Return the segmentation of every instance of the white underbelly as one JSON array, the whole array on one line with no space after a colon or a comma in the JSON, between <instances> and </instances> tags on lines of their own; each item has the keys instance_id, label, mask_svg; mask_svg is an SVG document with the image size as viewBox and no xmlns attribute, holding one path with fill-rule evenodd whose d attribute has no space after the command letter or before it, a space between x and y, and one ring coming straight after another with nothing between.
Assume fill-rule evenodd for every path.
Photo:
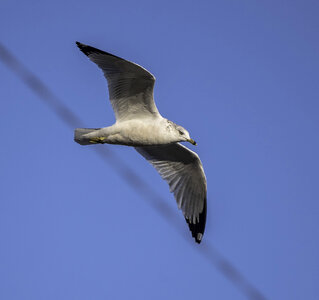
<instances>
[{"instance_id":1,"label":"white underbelly","mask_svg":"<svg viewBox=\"0 0 319 300\"><path fill-rule=\"evenodd\" d=\"M111 127L113 127L113 132L108 135L106 142L112 144L116 144L132 146L153 145L166 144L170 143L175 142L170 133L166 128L163 123L139 120L135 121L133 120L120 123L117 123Z\"/></svg>"}]
</instances>

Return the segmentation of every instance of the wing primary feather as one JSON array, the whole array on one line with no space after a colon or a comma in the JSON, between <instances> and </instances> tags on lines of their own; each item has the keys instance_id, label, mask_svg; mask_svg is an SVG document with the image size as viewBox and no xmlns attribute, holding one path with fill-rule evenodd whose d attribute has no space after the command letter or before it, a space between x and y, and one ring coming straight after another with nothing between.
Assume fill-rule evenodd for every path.
<instances>
[{"instance_id":1,"label":"wing primary feather","mask_svg":"<svg viewBox=\"0 0 319 300\"><path fill-rule=\"evenodd\" d=\"M195 224L190 221L189 219L185 218L186 222L187 222L192 235L197 243L200 244L201 241L204 233L206 221L207 207L207 203L206 198L205 198L203 210L199 215L199 221L196 223Z\"/></svg>"},{"instance_id":2,"label":"wing primary feather","mask_svg":"<svg viewBox=\"0 0 319 300\"><path fill-rule=\"evenodd\" d=\"M116 58L119 59L123 60L123 59L119 57L109 53L93 47L91 46L86 45L81 43L77 41L76 40L76 44L81 51L86 55L88 56L93 53L108 55Z\"/></svg>"}]
</instances>

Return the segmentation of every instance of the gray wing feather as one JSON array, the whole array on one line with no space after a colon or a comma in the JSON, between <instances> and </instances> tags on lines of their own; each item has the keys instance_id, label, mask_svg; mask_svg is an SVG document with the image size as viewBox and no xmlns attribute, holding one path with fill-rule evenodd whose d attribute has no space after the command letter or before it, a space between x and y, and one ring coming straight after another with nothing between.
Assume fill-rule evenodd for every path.
<instances>
[{"instance_id":1,"label":"gray wing feather","mask_svg":"<svg viewBox=\"0 0 319 300\"><path fill-rule=\"evenodd\" d=\"M178 143L154 146L134 147L138 152L152 164L164 180L169 184L170 190L174 195L179 209L181 209L197 242L201 242L200 241L204 232L206 219L206 195L207 191L205 174L200 160L197 154L186 147Z\"/></svg>"},{"instance_id":2,"label":"gray wing feather","mask_svg":"<svg viewBox=\"0 0 319 300\"><path fill-rule=\"evenodd\" d=\"M150 116L155 117L159 115L158 111L153 98L153 90L155 81L155 77L144 68L134 63L125 60L121 58L93 47L76 42L77 45L82 52L89 57L89 59L98 65L102 70L107 80L110 99L116 118L119 121L137 118L149 117Z\"/></svg>"}]
</instances>

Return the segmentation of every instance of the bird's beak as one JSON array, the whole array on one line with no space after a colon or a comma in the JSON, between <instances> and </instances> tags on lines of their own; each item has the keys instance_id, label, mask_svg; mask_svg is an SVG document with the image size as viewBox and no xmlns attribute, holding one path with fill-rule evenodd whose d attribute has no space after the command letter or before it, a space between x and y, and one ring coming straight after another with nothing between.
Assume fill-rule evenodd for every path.
<instances>
[{"instance_id":1,"label":"bird's beak","mask_svg":"<svg viewBox=\"0 0 319 300\"><path fill-rule=\"evenodd\" d=\"M188 143L189 142L194 145L198 145L197 144L193 139L188 139Z\"/></svg>"}]
</instances>

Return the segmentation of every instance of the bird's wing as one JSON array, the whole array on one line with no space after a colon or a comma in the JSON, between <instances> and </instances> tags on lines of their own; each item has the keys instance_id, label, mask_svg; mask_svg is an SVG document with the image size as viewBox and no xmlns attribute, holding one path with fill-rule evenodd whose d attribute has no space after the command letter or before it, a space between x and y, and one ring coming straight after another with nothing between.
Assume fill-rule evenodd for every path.
<instances>
[{"instance_id":1,"label":"bird's wing","mask_svg":"<svg viewBox=\"0 0 319 300\"><path fill-rule=\"evenodd\" d=\"M77 42L76 43L77 45L82 52L89 57L90 60L97 64L99 68L103 71L108 83L109 95L116 119L118 121L147 117L157 117L159 114L153 98L153 90L155 81L155 77L144 68L134 63L125 60L121 58L87 45Z\"/></svg>"},{"instance_id":2,"label":"bird's wing","mask_svg":"<svg viewBox=\"0 0 319 300\"><path fill-rule=\"evenodd\" d=\"M186 147L178 143L173 144L152 146L136 147L134 148L154 166L164 180L168 182L171 192L173 192L178 205L178 208L181 209L192 233L192 235L198 243L200 243L205 229L206 219L206 196L207 192L206 183L206 179L201 162L197 154Z\"/></svg>"}]
</instances>

